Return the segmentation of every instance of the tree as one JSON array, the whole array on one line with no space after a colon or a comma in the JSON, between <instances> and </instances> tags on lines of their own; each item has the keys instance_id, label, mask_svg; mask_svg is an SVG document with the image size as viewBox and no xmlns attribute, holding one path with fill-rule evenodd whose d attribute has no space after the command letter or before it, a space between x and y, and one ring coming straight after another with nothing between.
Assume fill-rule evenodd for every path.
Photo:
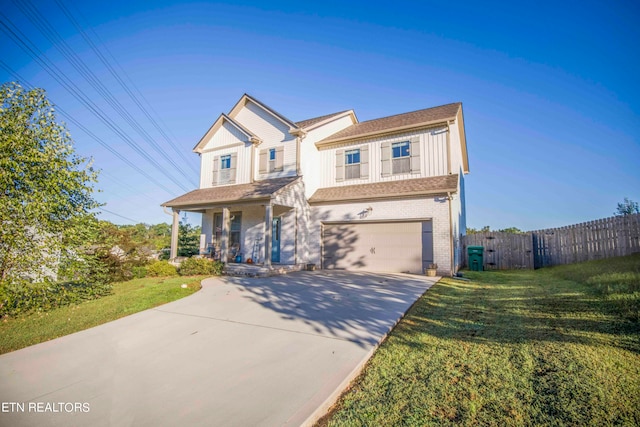
<instances>
[{"instance_id":1,"label":"tree","mask_svg":"<svg viewBox=\"0 0 640 427\"><path fill-rule=\"evenodd\" d=\"M466 233L469 234L476 234L481 233L490 232L490 226L485 226L480 229L478 229L467 227L466 229Z\"/></svg>"},{"instance_id":2,"label":"tree","mask_svg":"<svg viewBox=\"0 0 640 427\"><path fill-rule=\"evenodd\" d=\"M154 249L159 250L170 247L171 235L171 225L166 223L159 223L161 224L152 225L149 230L152 246L153 244Z\"/></svg>"},{"instance_id":3,"label":"tree","mask_svg":"<svg viewBox=\"0 0 640 427\"><path fill-rule=\"evenodd\" d=\"M623 202L617 204L617 209L614 215L619 216L628 215L640 213L639 204L625 197Z\"/></svg>"},{"instance_id":4,"label":"tree","mask_svg":"<svg viewBox=\"0 0 640 427\"><path fill-rule=\"evenodd\" d=\"M503 229L497 231L501 232L515 234L523 234L527 233L523 231L516 227L510 227Z\"/></svg>"},{"instance_id":5,"label":"tree","mask_svg":"<svg viewBox=\"0 0 640 427\"><path fill-rule=\"evenodd\" d=\"M189 224L183 224L181 221L179 225L178 242L178 256L190 257L199 254L200 227L194 227Z\"/></svg>"},{"instance_id":6,"label":"tree","mask_svg":"<svg viewBox=\"0 0 640 427\"><path fill-rule=\"evenodd\" d=\"M55 272L67 262L75 262L78 258L77 248L85 242L92 231L91 226L95 221L91 210L100 205L92 198L93 185L97 180L97 172L88 164L86 159L75 154L72 140L65 126L56 122L54 109L42 89L26 90L17 83L5 83L0 88L0 281L24 278L40 281L48 274L55 277Z\"/></svg>"},{"instance_id":7,"label":"tree","mask_svg":"<svg viewBox=\"0 0 640 427\"><path fill-rule=\"evenodd\" d=\"M467 227L466 232L467 234L471 234L486 233L491 232L490 226L485 226L480 229L468 228ZM508 227L508 228L497 230L499 232L509 233L516 234L523 234L527 232L525 232L516 227Z\"/></svg>"}]
</instances>

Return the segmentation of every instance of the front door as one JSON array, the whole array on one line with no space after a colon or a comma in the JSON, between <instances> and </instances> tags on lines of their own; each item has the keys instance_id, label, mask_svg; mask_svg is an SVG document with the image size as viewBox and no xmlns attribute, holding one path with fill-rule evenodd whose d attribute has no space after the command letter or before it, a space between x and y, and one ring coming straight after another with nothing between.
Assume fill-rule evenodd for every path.
<instances>
[{"instance_id":1,"label":"front door","mask_svg":"<svg viewBox=\"0 0 640 427\"><path fill-rule=\"evenodd\" d=\"M281 217L277 217L273 219L272 230L272 251L271 262L280 263L280 251L281 229Z\"/></svg>"}]
</instances>

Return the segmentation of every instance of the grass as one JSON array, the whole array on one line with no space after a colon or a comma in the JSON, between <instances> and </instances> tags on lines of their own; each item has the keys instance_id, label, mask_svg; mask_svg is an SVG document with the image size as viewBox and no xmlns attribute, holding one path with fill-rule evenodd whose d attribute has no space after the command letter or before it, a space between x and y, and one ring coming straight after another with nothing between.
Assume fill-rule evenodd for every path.
<instances>
[{"instance_id":1,"label":"grass","mask_svg":"<svg viewBox=\"0 0 640 427\"><path fill-rule=\"evenodd\" d=\"M179 299L191 294L200 289L200 281L208 276L194 276L190 277L150 278L136 279L126 282L114 283L112 294L98 299L75 305L66 306L43 313L33 313L13 318L5 318L0 321L0 354L9 352L76 332ZM182 288L181 284L187 284L188 288Z\"/></svg>"},{"instance_id":2,"label":"grass","mask_svg":"<svg viewBox=\"0 0 640 427\"><path fill-rule=\"evenodd\" d=\"M414 425L512 426L531 425L560 426L640 425L640 324L637 317L640 255L533 271L500 271L465 273L472 281L444 279L429 290L412 308L376 352L362 373L340 399L330 414L317 424L324 426L391 426Z\"/></svg>"}]
</instances>

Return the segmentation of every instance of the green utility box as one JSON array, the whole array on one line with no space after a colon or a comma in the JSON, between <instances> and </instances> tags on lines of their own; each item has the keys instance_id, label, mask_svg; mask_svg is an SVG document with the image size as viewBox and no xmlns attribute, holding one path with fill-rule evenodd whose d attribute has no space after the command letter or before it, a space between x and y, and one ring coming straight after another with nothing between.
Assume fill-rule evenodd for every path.
<instances>
[{"instance_id":1,"label":"green utility box","mask_svg":"<svg viewBox=\"0 0 640 427\"><path fill-rule=\"evenodd\" d=\"M468 252L468 266L470 270L475 271L483 271L483 257L484 247L480 246L468 246L467 250Z\"/></svg>"}]
</instances>

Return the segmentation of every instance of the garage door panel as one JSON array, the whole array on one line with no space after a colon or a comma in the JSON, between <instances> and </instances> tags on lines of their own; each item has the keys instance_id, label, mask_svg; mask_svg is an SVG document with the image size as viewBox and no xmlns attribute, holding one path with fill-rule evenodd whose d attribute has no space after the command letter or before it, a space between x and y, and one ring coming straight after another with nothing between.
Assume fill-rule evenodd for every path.
<instances>
[{"instance_id":1,"label":"garage door panel","mask_svg":"<svg viewBox=\"0 0 640 427\"><path fill-rule=\"evenodd\" d=\"M430 238L425 238L423 222L399 222L397 223L325 224L323 236L323 268L330 268L356 270L422 273L425 260L425 248L432 252ZM427 229L431 230L430 221Z\"/></svg>"}]
</instances>

